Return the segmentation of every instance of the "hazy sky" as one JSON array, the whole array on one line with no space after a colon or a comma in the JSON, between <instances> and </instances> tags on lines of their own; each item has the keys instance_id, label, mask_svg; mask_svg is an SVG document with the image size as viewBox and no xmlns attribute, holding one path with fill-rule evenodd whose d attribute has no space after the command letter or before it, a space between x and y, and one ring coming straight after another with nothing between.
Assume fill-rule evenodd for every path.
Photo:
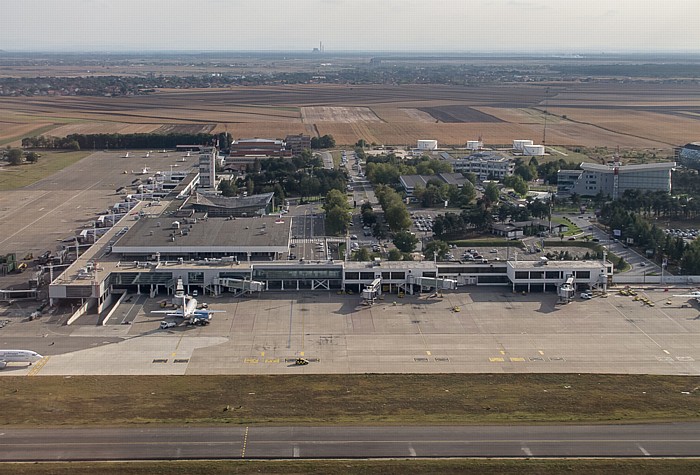
<instances>
[{"instance_id":1,"label":"hazy sky","mask_svg":"<svg viewBox=\"0 0 700 475\"><path fill-rule=\"evenodd\" d=\"M322 41L327 52L356 50L379 51L542 52L646 52L661 51L700 52L700 0L197 0L0 0L0 49L15 51L41 50L45 51L194 50L310 50Z\"/></svg>"}]
</instances>

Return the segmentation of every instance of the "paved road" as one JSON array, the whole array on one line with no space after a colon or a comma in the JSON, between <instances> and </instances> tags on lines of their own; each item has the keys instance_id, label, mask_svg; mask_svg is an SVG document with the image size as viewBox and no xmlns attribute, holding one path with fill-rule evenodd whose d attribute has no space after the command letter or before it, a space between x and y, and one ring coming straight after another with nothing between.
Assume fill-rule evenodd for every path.
<instances>
[{"instance_id":1,"label":"paved road","mask_svg":"<svg viewBox=\"0 0 700 475\"><path fill-rule=\"evenodd\" d=\"M581 217L569 216L571 220L585 232L600 240L600 243L617 255L625 259L633 267L625 275L636 275L641 276L647 274L654 273L659 274L661 271L660 267L652 261L641 255L632 249L624 247L623 243L611 241L606 233L589 221L588 216Z\"/></svg>"},{"instance_id":2,"label":"paved road","mask_svg":"<svg viewBox=\"0 0 700 475\"><path fill-rule=\"evenodd\" d=\"M4 429L0 433L0 461L38 461L168 459L203 458L225 459L236 458L355 458L378 457L687 457L700 455L700 423L576 426L484 426L432 427L219 427L102 428Z\"/></svg>"}]
</instances>

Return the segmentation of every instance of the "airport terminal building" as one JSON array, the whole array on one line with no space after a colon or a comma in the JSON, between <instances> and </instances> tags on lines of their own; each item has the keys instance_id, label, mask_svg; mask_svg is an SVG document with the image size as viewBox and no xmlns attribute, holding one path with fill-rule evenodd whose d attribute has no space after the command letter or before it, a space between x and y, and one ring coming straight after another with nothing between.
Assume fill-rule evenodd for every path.
<instances>
[{"instance_id":1,"label":"airport terminal building","mask_svg":"<svg viewBox=\"0 0 700 475\"><path fill-rule=\"evenodd\" d=\"M504 286L516 291L552 291L572 276L576 276L576 285L582 289L603 287L612 273L612 264L596 260L557 262L546 267L535 261L449 262L419 261L382 261L362 262L335 260L330 258L314 260L289 259L290 247L295 240L291 233L291 218L264 216L239 218L231 217L213 217L196 209L194 195L183 203L179 200L137 204L116 226L111 228L87 251L50 285L49 296L53 302L68 300L80 309L75 314L103 311L128 292L154 296L173 294L179 278L189 293L195 292L204 295L219 295L226 292L238 295L266 291L341 291L376 296L382 293L414 293L453 289L462 286ZM334 238L317 237L326 248Z\"/></svg>"}]
</instances>

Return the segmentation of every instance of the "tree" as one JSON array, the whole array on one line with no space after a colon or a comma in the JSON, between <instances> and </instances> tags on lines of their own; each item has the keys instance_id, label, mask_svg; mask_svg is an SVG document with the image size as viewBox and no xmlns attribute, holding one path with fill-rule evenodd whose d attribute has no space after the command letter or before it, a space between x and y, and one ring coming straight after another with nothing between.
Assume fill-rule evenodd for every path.
<instances>
[{"instance_id":1,"label":"tree","mask_svg":"<svg viewBox=\"0 0 700 475\"><path fill-rule=\"evenodd\" d=\"M506 177L503 181L504 185L513 188L515 192L522 196L528 192L528 186L524 179L521 176L513 175L512 176Z\"/></svg>"},{"instance_id":2,"label":"tree","mask_svg":"<svg viewBox=\"0 0 700 475\"><path fill-rule=\"evenodd\" d=\"M334 207L326 212L325 219L325 224L326 232L331 235L336 235L343 234L346 232L350 219L350 214L348 210L338 207Z\"/></svg>"},{"instance_id":3,"label":"tree","mask_svg":"<svg viewBox=\"0 0 700 475\"><path fill-rule=\"evenodd\" d=\"M326 230L329 234L340 234L345 233L351 218L350 212L346 196L338 190L334 189L327 193L324 205L324 209L326 212L325 222Z\"/></svg>"},{"instance_id":4,"label":"tree","mask_svg":"<svg viewBox=\"0 0 700 475\"><path fill-rule=\"evenodd\" d=\"M219 184L218 189L224 197L229 197L236 196L238 191L236 184L231 180L222 180Z\"/></svg>"},{"instance_id":5,"label":"tree","mask_svg":"<svg viewBox=\"0 0 700 475\"><path fill-rule=\"evenodd\" d=\"M311 137L311 149L322 149L333 148L337 145L332 135L327 134L321 137Z\"/></svg>"},{"instance_id":6,"label":"tree","mask_svg":"<svg viewBox=\"0 0 700 475\"><path fill-rule=\"evenodd\" d=\"M462 185L459 193L457 201L459 206L463 207L468 205L474 200L476 196L476 192L473 184L469 180Z\"/></svg>"},{"instance_id":7,"label":"tree","mask_svg":"<svg viewBox=\"0 0 700 475\"><path fill-rule=\"evenodd\" d=\"M324 210L328 211L334 208L338 207L342 209L348 209L348 203L346 195L339 190L333 189L327 193L325 200L324 206Z\"/></svg>"},{"instance_id":8,"label":"tree","mask_svg":"<svg viewBox=\"0 0 700 475\"><path fill-rule=\"evenodd\" d=\"M389 230L387 225L383 223L378 222L377 221L372 228L372 232L373 236L380 240L385 239L387 238L389 234Z\"/></svg>"},{"instance_id":9,"label":"tree","mask_svg":"<svg viewBox=\"0 0 700 475\"><path fill-rule=\"evenodd\" d=\"M424 254L427 259L433 259L437 256L437 260L443 260L449 251L449 247L447 243L443 241L439 240L433 240L427 244L424 250Z\"/></svg>"},{"instance_id":10,"label":"tree","mask_svg":"<svg viewBox=\"0 0 700 475\"><path fill-rule=\"evenodd\" d=\"M23 161L23 157L22 150L20 149L10 149L7 153L7 158L8 162L12 165L20 165Z\"/></svg>"},{"instance_id":11,"label":"tree","mask_svg":"<svg viewBox=\"0 0 700 475\"><path fill-rule=\"evenodd\" d=\"M392 232L398 232L409 229L412 223L409 213L403 204L400 201L399 204L391 206L385 210L385 220L387 224Z\"/></svg>"},{"instance_id":12,"label":"tree","mask_svg":"<svg viewBox=\"0 0 700 475\"><path fill-rule=\"evenodd\" d=\"M71 140L66 144L66 148L70 150L77 151L79 151L81 148L79 142L76 140Z\"/></svg>"},{"instance_id":13,"label":"tree","mask_svg":"<svg viewBox=\"0 0 700 475\"><path fill-rule=\"evenodd\" d=\"M497 203L500 195L498 187L495 183L491 182L486 187L484 192L484 196L489 200L489 202L493 203Z\"/></svg>"},{"instance_id":14,"label":"tree","mask_svg":"<svg viewBox=\"0 0 700 475\"><path fill-rule=\"evenodd\" d=\"M394 236L393 242L397 249L398 249L402 252L408 253L413 252L418 242L418 240L415 235L407 231L403 231L398 233Z\"/></svg>"},{"instance_id":15,"label":"tree","mask_svg":"<svg viewBox=\"0 0 700 475\"><path fill-rule=\"evenodd\" d=\"M362 247L355 251L352 257L354 261L359 261L361 262L370 260L370 256L369 252L366 248Z\"/></svg>"},{"instance_id":16,"label":"tree","mask_svg":"<svg viewBox=\"0 0 700 475\"><path fill-rule=\"evenodd\" d=\"M34 163L38 162L40 156L38 153L31 151L26 154L26 160L29 162Z\"/></svg>"},{"instance_id":17,"label":"tree","mask_svg":"<svg viewBox=\"0 0 700 475\"><path fill-rule=\"evenodd\" d=\"M397 249L393 248L389 250L388 255L388 260L391 261L401 261L403 258L402 252Z\"/></svg>"}]
</instances>

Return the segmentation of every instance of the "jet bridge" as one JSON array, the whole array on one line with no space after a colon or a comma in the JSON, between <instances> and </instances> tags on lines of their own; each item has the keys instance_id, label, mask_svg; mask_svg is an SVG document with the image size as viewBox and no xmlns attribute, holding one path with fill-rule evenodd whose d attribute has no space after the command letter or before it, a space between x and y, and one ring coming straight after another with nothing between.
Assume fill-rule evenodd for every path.
<instances>
[{"instance_id":1,"label":"jet bridge","mask_svg":"<svg viewBox=\"0 0 700 475\"><path fill-rule=\"evenodd\" d=\"M566 304L572 301L574 298L576 286L575 279L572 275L566 277L566 281L559 286L558 291L558 303L562 304Z\"/></svg>"},{"instance_id":2,"label":"jet bridge","mask_svg":"<svg viewBox=\"0 0 700 475\"><path fill-rule=\"evenodd\" d=\"M444 278L422 277L409 275L406 280L406 284L401 284L400 288L407 294L413 294L413 285L419 285L422 292L426 289L432 289L436 291L445 290L455 290L457 286L457 280Z\"/></svg>"},{"instance_id":3,"label":"jet bridge","mask_svg":"<svg viewBox=\"0 0 700 475\"><path fill-rule=\"evenodd\" d=\"M369 284L362 290L361 295L365 302L372 305L377 297L381 294L381 278L376 278Z\"/></svg>"},{"instance_id":4,"label":"jet bridge","mask_svg":"<svg viewBox=\"0 0 700 475\"><path fill-rule=\"evenodd\" d=\"M262 292L265 288L265 283L258 281L231 278L215 278L211 285L206 287L216 295L221 294L224 288L230 292L234 293L235 296L239 296L247 293L251 294L257 292L257 293Z\"/></svg>"}]
</instances>

